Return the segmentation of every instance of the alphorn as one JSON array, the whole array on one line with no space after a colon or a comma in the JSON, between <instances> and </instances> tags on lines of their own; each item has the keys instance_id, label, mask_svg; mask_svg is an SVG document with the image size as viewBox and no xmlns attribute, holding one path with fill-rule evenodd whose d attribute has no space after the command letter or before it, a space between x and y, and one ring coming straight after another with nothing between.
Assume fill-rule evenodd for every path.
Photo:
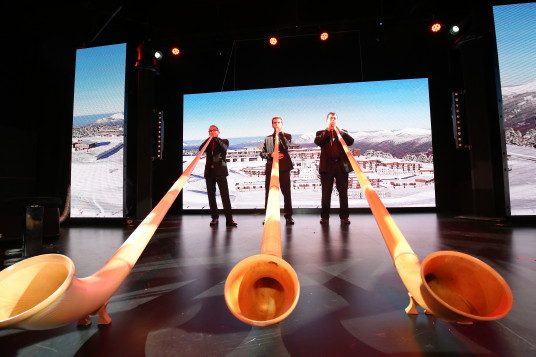
<instances>
[{"instance_id":1,"label":"alphorn","mask_svg":"<svg viewBox=\"0 0 536 357\"><path fill-rule=\"evenodd\" d=\"M112 321L106 311L108 301L129 274L164 217L182 189L212 138L210 137L192 162L161 200L99 271L86 278L74 278L75 268L73 261L66 256L58 254L44 254L26 259L7 268L0 272L0 328L14 328L32 330L39 330L55 328L77 320L79 325L87 325L91 323L90 315L98 315L98 324L108 324Z\"/></svg>"},{"instance_id":2,"label":"alphorn","mask_svg":"<svg viewBox=\"0 0 536 357\"><path fill-rule=\"evenodd\" d=\"M276 137L274 148L270 182L260 254L248 257L236 264L227 277L224 289L224 295L227 306L233 315L241 321L254 326L267 326L281 322L293 311L299 298L300 288L297 274L289 263L282 259L280 210L279 195L279 141Z\"/></svg>"},{"instance_id":3,"label":"alphorn","mask_svg":"<svg viewBox=\"0 0 536 357\"><path fill-rule=\"evenodd\" d=\"M335 127L337 135L352 166L392 258L396 269L400 276L403 283L408 291L410 302L405 311L409 314L418 314L417 306L421 306L425 312L447 321L465 323L471 323L475 321L488 321L500 319L509 313L513 304L513 297L510 287L500 274L487 264L476 258L460 252L452 251L437 251L426 257L421 263L373 188L366 176L360 168L341 135L339 129Z\"/></svg>"}]
</instances>

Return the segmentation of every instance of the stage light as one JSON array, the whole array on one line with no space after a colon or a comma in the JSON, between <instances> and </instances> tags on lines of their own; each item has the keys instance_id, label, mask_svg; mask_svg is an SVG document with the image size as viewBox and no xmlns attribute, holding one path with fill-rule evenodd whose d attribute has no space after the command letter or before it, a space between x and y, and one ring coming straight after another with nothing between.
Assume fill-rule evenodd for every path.
<instances>
[{"instance_id":1,"label":"stage light","mask_svg":"<svg viewBox=\"0 0 536 357\"><path fill-rule=\"evenodd\" d=\"M431 25L430 30L434 33L436 33L440 31L442 27L441 23L437 22L436 22Z\"/></svg>"},{"instance_id":2,"label":"stage light","mask_svg":"<svg viewBox=\"0 0 536 357\"><path fill-rule=\"evenodd\" d=\"M137 46L137 60L134 66L139 69L149 70L159 74L159 69L158 64L162 57L162 53L160 51L156 51L151 47L150 43L145 43L147 42L143 41Z\"/></svg>"},{"instance_id":3,"label":"stage light","mask_svg":"<svg viewBox=\"0 0 536 357\"><path fill-rule=\"evenodd\" d=\"M271 37L270 37L269 41L270 45L274 46L277 45L278 41L279 40L275 37L273 36Z\"/></svg>"},{"instance_id":4,"label":"stage light","mask_svg":"<svg viewBox=\"0 0 536 357\"><path fill-rule=\"evenodd\" d=\"M180 49L178 47L174 47L171 49L171 53L175 56L178 56L180 53Z\"/></svg>"},{"instance_id":5,"label":"stage light","mask_svg":"<svg viewBox=\"0 0 536 357\"><path fill-rule=\"evenodd\" d=\"M326 32L322 32L320 35L320 39L321 41L325 41L329 38L329 34Z\"/></svg>"},{"instance_id":6,"label":"stage light","mask_svg":"<svg viewBox=\"0 0 536 357\"><path fill-rule=\"evenodd\" d=\"M458 34L460 30L459 26L455 25L454 25L452 26L451 26L449 30L450 34L454 35Z\"/></svg>"}]
</instances>

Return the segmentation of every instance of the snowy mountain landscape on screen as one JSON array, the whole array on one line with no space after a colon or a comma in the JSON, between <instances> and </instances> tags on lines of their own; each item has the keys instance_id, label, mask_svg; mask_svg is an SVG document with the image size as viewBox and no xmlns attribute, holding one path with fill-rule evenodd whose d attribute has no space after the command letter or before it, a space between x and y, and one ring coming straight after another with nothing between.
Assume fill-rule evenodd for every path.
<instances>
[{"instance_id":1,"label":"snowy mountain landscape on screen","mask_svg":"<svg viewBox=\"0 0 536 357\"><path fill-rule=\"evenodd\" d=\"M71 217L83 218L123 217L123 206L124 178L123 174L124 158L124 113L115 113L102 117L84 118L84 125L73 128L73 135L71 169Z\"/></svg>"},{"instance_id":2,"label":"snowy mountain landscape on screen","mask_svg":"<svg viewBox=\"0 0 536 357\"><path fill-rule=\"evenodd\" d=\"M349 148L354 151L354 157L365 167L361 168L375 184L375 189L387 207L435 207L435 193L431 129L407 128L398 130L388 130L361 132L349 132L356 142ZM265 136L254 138L229 138L230 144L227 157L229 172L228 180L233 208L241 208L264 209L264 172L265 162L259 155ZM302 134L292 134L292 148L289 152L295 167L291 176L293 207L298 208L319 208L321 196L320 180L318 172L318 156L321 150L314 142L316 131ZM202 159L194 170L184 191L183 208L188 209L208 209L205 181L203 177L204 159ZM356 176L352 173L349 179L355 181L349 189L350 206L355 208L368 207L366 199L358 186ZM185 142L183 154L183 164L184 170L197 153L202 140ZM332 207L339 207L338 196L335 189L332 199Z\"/></svg>"},{"instance_id":3,"label":"snowy mountain landscape on screen","mask_svg":"<svg viewBox=\"0 0 536 357\"><path fill-rule=\"evenodd\" d=\"M502 88L504 125L507 148L510 192L510 199L512 215L536 215L536 209L536 167L536 80L522 85Z\"/></svg>"},{"instance_id":4,"label":"snowy mountain landscape on screen","mask_svg":"<svg viewBox=\"0 0 536 357\"><path fill-rule=\"evenodd\" d=\"M352 147L360 149L362 152L369 150L385 151L397 157L402 156L408 153L419 153L423 152L431 154L432 150L431 129L407 128L398 130L390 130L353 132L349 132L355 141ZM229 138L229 150L252 146L262 146L264 141L264 135L259 137L237 138ZM301 147L318 147L314 142L316 131L303 134L296 134L290 133L292 136L292 145L298 145ZM183 145L184 150L191 150L196 151L205 139L185 141Z\"/></svg>"}]
</instances>

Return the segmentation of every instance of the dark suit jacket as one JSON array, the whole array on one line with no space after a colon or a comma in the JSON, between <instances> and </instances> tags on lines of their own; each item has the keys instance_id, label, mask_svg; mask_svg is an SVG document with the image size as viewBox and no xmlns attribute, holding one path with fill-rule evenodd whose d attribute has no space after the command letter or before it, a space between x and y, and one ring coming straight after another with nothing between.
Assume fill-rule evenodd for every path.
<instances>
[{"instance_id":1,"label":"dark suit jacket","mask_svg":"<svg viewBox=\"0 0 536 357\"><path fill-rule=\"evenodd\" d=\"M293 164L288 153L289 148L291 140L291 135L287 133L279 132L279 152L285 156L279 161L279 171L291 171L293 168ZM271 170L273 159L270 155L274 150L274 134L265 137L263 148L260 155L263 158L267 160L267 170L270 169ZM268 170L266 174L269 174Z\"/></svg>"},{"instance_id":2,"label":"dark suit jacket","mask_svg":"<svg viewBox=\"0 0 536 357\"><path fill-rule=\"evenodd\" d=\"M319 168L319 173L327 172L331 166L330 159L327 152L330 148L326 149L326 145L330 145L331 137L331 133L327 130L321 130L316 133L315 141L314 139L315 144L321 147L320 163ZM339 141L336 135L334 144L341 145L341 149L340 149L342 153L340 158L344 168L347 173L353 171L352 167L347 156L342 148L342 145ZM354 142L354 140L345 130L341 129L341 135L348 146L351 146Z\"/></svg>"},{"instance_id":3,"label":"dark suit jacket","mask_svg":"<svg viewBox=\"0 0 536 357\"><path fill-rule=\"evenodd\" d=\"M219 138L213 138L211 142L214 142L214 148L212 151L212 143L209 144L205 152L206 154L206 161L204 173L204 177L209 176L211 167L215 170L215 174L218 175L228 176L228 171L226 161L226 155L229 144L228 139L223 139ZM208 139L208 137L201 145L199 149L200 151L202 148Z\"/></svg>"}]
</instances>

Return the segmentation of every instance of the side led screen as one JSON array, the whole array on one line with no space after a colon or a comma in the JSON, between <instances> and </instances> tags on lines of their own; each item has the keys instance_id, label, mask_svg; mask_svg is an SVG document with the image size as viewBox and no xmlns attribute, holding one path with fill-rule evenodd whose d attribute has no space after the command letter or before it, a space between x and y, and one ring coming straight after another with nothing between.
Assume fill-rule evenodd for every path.
<instances>
[{"instance_id":1,"label":"side led screen","mask_svg":"<svg viewBox=\"0 0 536 357\"><path fill-rule=\"evenodd\" d=\"M318 169L320 149L314 142L316 131L326 129L326 117L329 112L337 112L339 126L353 136L355 142L350 148L362 169L387 207L435 207L434 177L428 79L414 79L307 86L184 95L183 168L187 167L199 151L199 147L208 136L209 125L219 126L220 137L230 140L227 156L229 190L233 209L264 209L265 181L265 160L260 157L265 136L272 134L271 119L277 115L283 118L283 131L292 135L290 155L294 164L291 179L293 208L320 208L321 190ZM203 157L198 163L183 190L183 209L208 209L208 201L204 176L205 161ZM349 182L349 208L369 207L355 175L351 172ZM335 188L332 197L332 207L339 207L337 192ZM221 200L217 197L218 204L221 209Z\"/></svg>"},{"instance_id":2,"label":"side led screen","mask_svg":"<svg viewBox=\"0 0 536 357\"><path fill-rule=\"evenodd\" d=\"M511 215L536 215L536 177L535 173L536 151L536 20L536 2L511 5L497 6L493 7L496 34L502 92L503 116L506 139L509 175Z\"/></svg>"},{"instance_id":3,"label":"side led screen","mask_svg":"<svg viewBox=\"0 0 536 357\"><path fill-rule=\"evenodd\" d=\"M126 44L118 44L77 50L76 63L72 141L71 178L71 217L76 218L124 217L124 132L125 82Z\"/></svg>"}]
</instances>

